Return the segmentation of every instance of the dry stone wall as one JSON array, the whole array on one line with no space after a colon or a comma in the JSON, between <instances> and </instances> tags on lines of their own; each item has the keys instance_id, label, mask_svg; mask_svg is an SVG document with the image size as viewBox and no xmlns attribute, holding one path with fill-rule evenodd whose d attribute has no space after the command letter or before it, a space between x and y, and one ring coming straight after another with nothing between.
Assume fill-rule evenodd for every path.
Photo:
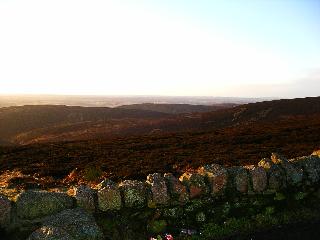
<instances>
[{"instance_id":1,"label":"dry stone wall","mask_svg":"<svg viewBox=\"0 0 320 240\"><path fill-rule=\"evenodd\" d=\"M231 234L225 229L226 222L231 224L240 223L238 219L255 219L260 216L265 222L265 217L276 219L275 211L292 208L299 209L307 205L311 207L314 214L318 213L320 194L319 188L320 176L320 155L318 151L311 155L289 160L275 153L268 159L262 159L257 166L235 166L227 168L216 164L207 165L179 176L169 173L163 175L158 173L148 175L146 181L128 180L116 183L106 179L93 189L85 185L75 186L74 195L70 196L65 193L49 192L33 189L22 192L14 201L10 201L5 195L0 195L0 224L1 228L8 239L102 239L147 239L156 234L160 234L166 231L175 234L177 238L184 239L190 235L198 236L201 240L201 231L208 231L210 225L213 236L217 233L212 230L224 224L225 234ZM242 224L237 228L243 228Z\"/></svg>"}]
</instances>

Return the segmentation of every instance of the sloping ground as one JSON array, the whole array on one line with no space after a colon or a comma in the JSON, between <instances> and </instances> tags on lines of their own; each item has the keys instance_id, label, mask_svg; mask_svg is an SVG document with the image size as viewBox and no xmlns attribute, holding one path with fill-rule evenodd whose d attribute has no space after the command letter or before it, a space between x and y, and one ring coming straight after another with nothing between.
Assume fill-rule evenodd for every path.
<instances>
[{"instance_id":1,"label":"sloping ground","mask_svg":"<svg viewBox=\"0 0 320 240\"><path fill-rule=\"evenodd\" d=\"M16 135L22 134L30 131L34 131L40 129L50 129L62 126L62 131L68 132L67 126L72 126L72 124L87 123L97 123L101 122L106 124L113 119L143 119L148 120L171 117L170 115L164 113L141 110L127 109L123 110L121 109L93 107L88 108L84 107L54 106L52 105L43 105L39 106L28 106L16 107L0 108L0 139L7 142L14 141Z\"/></svg>"},{"instance_id":2,"label":"sloping ground","mask_svg":"<svg viewBox=\"0 0 320 240\"><path fill-rule=\"evenodd\" d=\"M0 151L0 171L15 169L24 173L32 174L36 173L42 176L53 176L61 179L67 175L76 168L80 170L89 166L95 166L102 169L108 176L114 179L125 178L144 178L147 174L155 172L172 172L179 173L183 170L214 162L225 165L239 165L256 163L264 157L269 157L271 152L279 152L291 158L302 155L307 155L311 152L320 148L320 114L316 115L304 116L292 118L284 118L274 122L261 122L203 132L195 131L190 132L140 136L102 140L43 144L37 144L19 147L2 147Z\"/></svg>"},{"instance_id":3,"label":"sloping ground","mask_svg":"<svg viewBox=\"0 0 320 240\"><path fill-rule=\"evenodd\" d=\"M149 109L144 109L135 108L131 109L121 108L91 107L77 107L46 105L0 108L0 145L4 145L4 143L27 144L39 142L52 142L67 141L84 140L100 138L108 138L116 136L123 136L135 134L147 134L157 130L173 131L185 130L195 125L195 121L190 122L190 116L180 116L173 114L165 113L170 112L179 113L191 110L197 112L206 110L210 111L232 107L233 105L229 104L213 106L166 104L155 105ZM192 119L199 116L191 116ZM161 111L166 108L168 111ZM179 124L184 121L184 124Z\"/></svg>"},{"instance_id":4,"label":"sloping ground","mask_svg":"<svg viewBox=\"0 0 320 240\"><path fill-rule=\"evenodd\" d=\"M178 112L185 108L189 109L191 105L177 105L173 104L169 105L140 105L137 107L144 107L153 109L154 111L137 109L69 107L63 106L29 106L5 108L0 109L0 141L22 144L84 140L93 139L107 139L135 135L152 134L193 131L205 131L228 127L252 124L253 123L264 123L277 121L280 119L298 118L300 116L309 116L315 114L320 114L320 97L299 99L270 101L243 105L231 108L227 106L223 109L218 110L215 106L210 106L217 111L201 113L169 114L155 111L173 111ZM197 109L201 110L203 106L192 106L192 111ZM220 104L219 108L224 107Z\"/></svg>"},{"instance_id":5,"label":"sloping ground","mask_svg":"<svg viewBox=\"0 0 320 240\"><path fill-rule=\"evenodd\" d=\"M165 172L169 171L179 173L187 168L191 168L208 163L216 162L225 165L236 165L256 163L263 157L269 157L271 152L279 152L291 157L308 154L313 151L320 148L320 97L300 99L271 101L244 105L229 109L220 110L208 113L197 113L184 116L171 117L173 115L157 115L153 112L148 111L150 119L138 119L140 112L132 112L136 119L127 118L118 120L110 119L106 121L85 121L87 116L92 119L96 116L101 117L99 111L95 112L94 108L79 108L81 112L82 122L61 125L48 128L44 127L35 131L30 131L19 135L17 139L23 143L45 142L18 147L0 147L0 171L15 170L27 174L40 174L41 176L63 178L76 168L80 172L88 168L96 168L103 171L105 175L115 179L122 178L142 178L146 175L153 172ZM48 118L56 113L54 106L46 107L54 109L47 115L47 110L40 112ZM37 119L37 115L28 115L29 119ZM80 139L92 139L92 140L75 141ZM70 108L60 107L65 111ZM74 140L70 142L61 142L66 140ZM44 143L51 140L55 143ZM17 117L16 122L22 121ZM82 113L87 111L87 115ZM4 129L4 125L0 125Z\"/></svg>"},{"instance_id":6,"label":"sloping ground","mask_svg":"<svg viewBox=\"0 0 320 240\"><path fill-rule=\"evenodd\" d=\"M253 103L237 106L238 107L212 112L204 113L201 115L202 121L203 126L211 127L213 126L217 127L244 124L249 124L255 122L268 122L277 120L283 118L287 118L299 116L306 116L316 114L320 114L320 97L310 97L308 98L286 99Z\"/></svg>"},{"instance_id":7,"label":"sloping ground","mask_svg":"<svg viewBox=\"0 0 320 240\"><path fill-rule=\"evenodd\" d=\"M103 139L138 134L144 134L152 132L153 126L158 124L159 121L167 121L167 118L162 120L158 119L113 119L102 121L88 121L76 123L69 123L61 124L53 126L36 129L21 133L15 136L13 142L22 145L36 143L54 142L69 141L74 141L96 139Z\"/></svg>"}]
</instances>

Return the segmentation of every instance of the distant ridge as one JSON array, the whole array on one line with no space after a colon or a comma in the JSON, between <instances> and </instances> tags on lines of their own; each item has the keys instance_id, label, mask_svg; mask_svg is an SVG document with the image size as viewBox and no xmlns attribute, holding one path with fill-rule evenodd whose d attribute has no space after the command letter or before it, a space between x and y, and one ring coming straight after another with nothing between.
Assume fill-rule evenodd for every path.
<instances>
[{"instance_id":1,"label":"distant ridge","mask_svg":"<svg viewBox=\"0 0 320 240\"><path fill-rule=\"evenodd\" d=\"M142 104L128 105L115 108L99 107L74 107L59 105L47 105L0 108L0 144L4 145L8 143L23 144L68 141L88 140L141 135L159 135L167 133L175 133L189 131L209 131L222 128L265 123L275 123L289 121L307 121L320 115L320 97L313 97L309 98L289 99L276 100L233 106L237 104L221 104L210 106L182 104Z\"/></svg>"},{"instance_id":2,"label":"distant ridge","mask_svg":"<svg viewBox=\"0 0 320 240\"><path fill-rule=\"evenodd\" d=\"M307 117L316 114L320 114L320 97L310 97L306 98L284 99L260 102L256 103L251 103L242 105L229 109L214 112L204 113L202 116L202 120L205 124L213 126L222 126L244 124L255 122L259 122L274 121L283 118L288 118L292 117L303 116Z\"/></svg>"},{"instance_id":3,"label":"distant ridge","mask_svg":"<svg viewBox=\"0 0 320 240\"><path fill-rule=\"evenodd\" d=\"M199 96L105 96L71 95L4 95L0 94L0 107L31 105L63 105L72 106L95 107L117 107L123 105L150 103L161 104L180 104L203 105L212 105L230 103L242 104L276 99L274 98L252 98L230 97L221 97Z\"/></svg>"},{"instance_id":4,"label":"distant ridge","mask_svg":"<svg viewBox=\"0 0 320 240\"><path fill-rule=\"evenodd\" d=\"M104 107L82 107L58 105L38 105L40 106L29 105L25 106L0 108L0 140L4 142L10 142L17 134L21 134L25 132L34 131L38 129L45 129L49 130L53 127L64 126L72 126L73 124L86 123L108 122L112 119L157 119L171 116L168 114L143 110L110 108Z\"/></svg>"},{"instance_id":5,"label":"distant ridge","mask_svg":"<svg viewBox=\"0 0 320 240\"><path fill-rule=\"evenodd\" d=\"M236 106L240 104L227 103L223 104L207 105L202 105L180 104L161 104L147 103L143 103L141 104L123 105L116 108L125 109L147 110L171 114L194 113L199 112L206 112L229 108Z\"/></svg>"}]
</instances>

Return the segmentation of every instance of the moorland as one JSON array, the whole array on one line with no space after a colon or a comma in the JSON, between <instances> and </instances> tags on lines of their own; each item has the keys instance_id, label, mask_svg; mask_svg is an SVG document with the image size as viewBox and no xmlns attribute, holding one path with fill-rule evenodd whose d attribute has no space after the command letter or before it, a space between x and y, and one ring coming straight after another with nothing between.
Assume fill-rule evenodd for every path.
<instances>
[{"instance_id":1,"label":"moorland","mask_svg":"<svg viewBox=\"0 0 320 240\"><path fill-rule=\"evenodd\" d=\"M272 152L278 152L290 158L309 154L315 150L320 149L320 96L310 98L286 99L244 104L188 105L172 104L139 104L122 106L113 108L103 107L83 107L59 105L31 105L0 108L0 170L3 175L14 172L6 183L24 187L36 185L44 187L87 181L98 181L105 177L113 179L144 179L147 174L155 172L172 172L177 175L184 171L209 163L218 163L226 166L256 164L264 157L269 157Z\"/></svg>"}]
</instances>

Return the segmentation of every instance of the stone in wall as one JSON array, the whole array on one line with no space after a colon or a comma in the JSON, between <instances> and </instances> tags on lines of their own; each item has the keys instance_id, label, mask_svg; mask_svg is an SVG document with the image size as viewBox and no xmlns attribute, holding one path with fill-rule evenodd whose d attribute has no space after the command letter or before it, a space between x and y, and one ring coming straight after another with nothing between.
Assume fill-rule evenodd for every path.
<instances>
[{"instance_id":1,"label":"stone in wall","mask_svg":"<svg viewBox=\"0 0 320 240\"><path fill-rule=\"evenodd\" d=\"M274 164L269 158L263 158L258 164L258 166L264 168L267 174L268 178L268 190L271 191L278 191L286 187L286 179L284 170L278 165Z\"/></svg>"},{"instance_id":2,"label":"stone in wall","mask_svg":"<svg viewBox=\"0 0 320 240\"><path fill-rule=\"evenodd\" d=\"M151 194L149 197L148 201L148 205L154 205L152 204L161 205L168 204L170 197L168 191L168 190L165 179L160 173L153 173L155 174L150 174L147 176L147 180L146 183L150 186Z\"/></svg>"},{"instance_id":3,"label":"stone in wall","mask_svg":"<svg viewBox=\"0 0 320 240\"><path fill-rule=\"evenodd\" d=\"M272 153L271 159L273 163L278 164L285 170L286 178L288 184L291 185L295 186L300 184L302 183L303 175L303 171L301 167L297 166L296 166L290 162L284 157L279 155L280 154Z\"/></svg>"},{"instance_id":4,"label":"stone in wall","mask_svg":"<svg viewBox=\"0 0 320 240\"><path fill-rule=\"evenodd\" d=\"M244 194L248 193L249 187L249 182L248 173L247 169L241 166L236 166L228 168L228 172L230 177L229 186L231 186L231 188L236 190L238 192Z\"/></svg>"},{"instance_id":5,"label":"stone in wall","mask_svg":"<svg viewBox=\"0 0 320 240\"><path fill-rule=\"evenodd\" d=\"M80 185L75 188L75 196L77 203L78 206L88 211L90 211L94 212L96 207L97 199L97 194L96 190L92 189L88 186L84 185Z\"/></svg>"},{"instance_id":6,"label":"stone in wall","mask_svg":"<svg viewBox=\"0 0 320 240\"><path fill-rule=\"evenodd\" d=\"M42 223L42 227L33 232L29 237L28 240L56 239L73 240L100 240L104 239L102 232L96 223L94 217L86 211L80 208L74 209L68 209L61 212L48 218Z\"/></svg>"},{"instance_id":7,"label":"stone in wall","mask_svg":"<svg viewBox=\"0 0 320 240\"><path fill-rule=\"evenodd\" d=\"M304 173L305 180L306 184L310 185L316 183L320 180L320 158L316 155L312 154L311 156L306 156L294 159L292 162L292 163L298 167L303 169Z\"/></svg>"},{"instance_id":8,"label":"stone in wall","mask_svg":"<svg viewBox=\"0 0 320 240\"><path fill-rule=\"evenodd\" d=\"M27 240L69 240L75 240L75 238L74 238L67 233L67 232L60 228L49 226L44 226L36 230L29 236Z\"/></svg>"},{"instance_id":9,"label":"stone in wall","mask_svg":"<svg viewBox=\"0 0 320 240\"><path fill-rule=\"evenodd\" d=\"M267 174L264 168L259 166L248 166L249 173L252 181L252 188L254 192L259 193L263 192L266 188L268 183Z\"/></svg>"},{"instance_id":10,"label":"stone in wall","mask_svg":"<svg viewBox=\"0 0 320 240\"><path fill-rule=\"evenodd\" d=\"M65 209L73 207L73 198L64 193L50 192L34 190L28 190L21 193L17 198L16 204L17 212L17 216L22 219L34 219L43 217L54 214Z\"/></svg>"},{"instance_id":11,"label":"stone in wall","mask_svg":"<svg viewBox=\"0 0 320 240\"><path fill-rule=\"evenodd\" d=\"M164 176L167 182L170 194L172 200L176 200L181 203L185 203L189 201L189 195L186 186L181 183L172 173L166 173Z\"/></svg>"},{"instance_id":12,"label":"stone in wall","mask_svg":"<svg viewBox=\"0 0 320 240\"><path fill-rule=\"evenodd\" d=\"M12 206L11 205L11 201L5 196L0 194L0 227L3 228L7 228L9 226L11 218L11 210Z\"/></svg>"},{"instance_id":13,"label":"stone in wall","mask_svg":"<svg viewBox=\"0 0 320 240\"><path fill-rule=\"evenodd\" d=\"M206 176L210 184L211 188L211 194L214 195L222 195L227 185L228 179L228 174L226 169L220 165L216 164L209 164L199 168L198 171L200 174Z\"/></svg>"},{"instance_id":14,"label":"stone in wall","mask_svg":"<svg viewBox=\"0 0 320 240\"><path fill-rule=\"evenodd\" d=\"M105 211L112 210L110 211L116 210L120 210L122 206L122 203L120 191L118 187L114 182L107 180L106 180L101 183L100 183L98 191L98 207L101 211Z\"/></svg>"},{"instance_id":15,"label":"stone in wall","mask_svg":"<svg viewBox=\"0 0 320 240\"><path fill-rule=\"evenodd\" d=\"M119 187L123 195L125 208L126 207L131 208L141 208L146 206L146 187L144 183L140 181L132 180L125 180L119 184Z\"/></svg>"},{"instance_id":16,"label":"stone in wall","mask_svg":"<svg viewBox=\"0 0 320 240\"><path fill-rule=\"evenodd\" d=\"M191 199L199 197L203 195L207 195L210 191L210 190L207 184L206 185L205 177L202 175L198 173L185 172L180 178L180 182L181 180L189 189L189 195Z\"/></svg>"},{"instance_id":17,"label":"stone in wall","mask_svg":"<svg viewBox=\"0 0 320 240\"><path fill-rule=\"evenodd\" d=\"M314 151L311 155L311 156L315 156L320 157L320 150L318 150Z\"/></svg>"}]
</instances>

